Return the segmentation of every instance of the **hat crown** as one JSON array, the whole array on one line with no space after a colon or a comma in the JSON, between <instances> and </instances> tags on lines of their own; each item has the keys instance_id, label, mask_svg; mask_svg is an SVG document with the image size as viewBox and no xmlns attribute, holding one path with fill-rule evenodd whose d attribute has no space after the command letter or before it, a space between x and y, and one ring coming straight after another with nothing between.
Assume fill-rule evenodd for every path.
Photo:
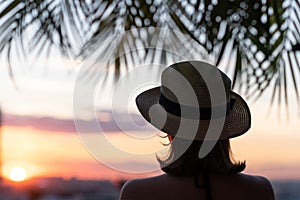
<instances>
[{"instance_id":1,"label":"hat crown","mask_svg":"<svg viewBox=\"0 0 300 200\"><path fill-rule=\"evenodd\" d=\"M168 134L181 138L189 140L209 140L213 141L221 139L229 139L243 134L251 127L251 116L250 111L246 103L241 96L231 90L231 81L227 76L216 67L210 64L199 61L190 61L173 64L164 70L161 77L161 86L153 88L143 92L137 96L136 101L139 110L146 120L158 129Z\"/></svg>"},{"instance_id":2,"label":"hat crown","mask_svg":"<svg viewBox=\"0 0 300 200\"><path fill-rule=\"evenodd\" d=\"M173 102L183 105L191 106L196 107L205 107L203 108L227 104L226 103L230 100L231 84L231 80L221 71L216 67L207 63L203 62L195 61L191 61L187 62L183 62L174 64L167 68L162 72L161 81L161 93L164 97ZM215 89L222 89L223 91L219 93L225 94L223 88L225 89L226 98L223 97L217 98L217 101L214 101L214 105L211 105L210 89L213 84ZM217 84L222 84L224 87L218 87Z\"/></svg>"}]
</instances>

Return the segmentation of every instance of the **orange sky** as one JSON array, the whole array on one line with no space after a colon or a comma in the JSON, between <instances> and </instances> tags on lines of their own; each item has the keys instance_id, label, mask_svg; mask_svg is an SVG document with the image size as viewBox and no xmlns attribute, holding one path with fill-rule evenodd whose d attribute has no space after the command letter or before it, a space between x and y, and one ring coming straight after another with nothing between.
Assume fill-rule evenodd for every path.
<instances>
[{"instance_id":1,"label":"orange sky","mask_svg":"<svg viewBox=\"0 0 300 200\"><path fill-rule=\"evenodd\" d=\"M83 146L77 134L69 134L58 132L47 132L28 128L12 127L6 126L2 128L3 154L3 161L4 165L2 170L5 177L8 177L10 170L15 166L21 166L25 168L29 177L40 177L38 176L47 177L52 176L70 178L75 177L85 179L114 179L137 177L144 176L141 174L130 174L117 171L103 165L89 154Z\"/></svg>"}]
</instances>

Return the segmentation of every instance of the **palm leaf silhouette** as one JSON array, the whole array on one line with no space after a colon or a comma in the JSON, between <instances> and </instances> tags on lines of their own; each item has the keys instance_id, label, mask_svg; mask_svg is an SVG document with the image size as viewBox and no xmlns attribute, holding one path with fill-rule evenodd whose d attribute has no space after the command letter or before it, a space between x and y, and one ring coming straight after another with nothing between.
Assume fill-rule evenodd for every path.
<instances>
[{"instance_id":1,"label":"palm leaf silhouette","mask_svg":"<svg viewBox=\"0 0 300 200\"><path fill-rule=\"evenodd\" d=\"M186 46L187 41L180 41L181 37L175 34L170 35L176 41L172 44L160 39L159 35L164 33L164 28L175 30L187 35L204 48L209 56L215 64L219 65L226 60L230 62L228 72L232 73L234 87L238 89L249 98L256 99L262 95L267 88L273 88L271 106L276 98L279 104L289 105L289 93L294 92L299 106L299 81L300 63L299 59L300 29L300 4L298 0L261 0L257 1L245 0L180 0L176 1L154 0L126 0L122 1L104 0L39 0L35 1L17 0L9 0L0 2L0 53L6 53L8 60L11 60L12 48L24 58L30 52L39 54L42 50L49 51L54 45L65 57L89 59L97 50L98 54L94 59L95 63L106 57L104 66L113 65L115 74L117 79L122 70L126 70L132 65L142 63L146 60L166 63L179 59L161 50L163 46L171 50L180 49L187 55L198 54L204 52L195 47ZM117 41L111 40L110 44L102 42L114 37L119 37ZM151 32L151 27L161 28L159 32ZM25 35L31 35L30 41L25 40ZM130 31L130 33L123 37L124 31ZM145 48L142 53L134 50ZM115 55L113 60L109 59L109 55ZM148 31L144 31L143 27L148 27ZM98 76L92 73L96 77L87 79L92 80Z\"/></svg>"}]
</instances>

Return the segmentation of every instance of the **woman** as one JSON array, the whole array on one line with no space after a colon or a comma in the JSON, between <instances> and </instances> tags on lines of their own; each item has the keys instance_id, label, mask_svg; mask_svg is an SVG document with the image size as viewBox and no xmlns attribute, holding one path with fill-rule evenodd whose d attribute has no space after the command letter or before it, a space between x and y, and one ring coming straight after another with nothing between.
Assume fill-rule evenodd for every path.
<instances>
[{"instance_id":1,"label":"woman","mask_svg":"<svg viewBox=\"0 0 300 200\"><path fill-rule=\"evenodd\" d=\"M164 70L161 77L161 86L141 93L136 100L138 108L144 118L161 131L167 133L170 143L170 151L166 158L157 158L165 174L149 178L132 180L126 183L121 190L120 199L124 200L139 199L180 199L235 200L275 200L273 190L269 181L264 177L248 175L241 173L245 168L245 162L234 162L231 153L229 139L243 134L249 130L251 122L250 111L245 101L237 94L231 91L231 80L216 67L204 62L196 61L188 61L174 64Z\"/></svg>"}]
</instances>

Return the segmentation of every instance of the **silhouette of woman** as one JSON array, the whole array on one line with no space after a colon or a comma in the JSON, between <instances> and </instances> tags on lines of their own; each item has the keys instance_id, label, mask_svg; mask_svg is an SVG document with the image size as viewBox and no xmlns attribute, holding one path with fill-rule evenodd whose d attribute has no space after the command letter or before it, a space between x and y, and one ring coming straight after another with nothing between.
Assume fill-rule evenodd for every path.
<instances>
[{"instance_id":1,"label":"silhouette of woman","mask_svg":"<svg viewBox=\"0 0 300 200\"><path fill-rule=\"evenodd\" d=\"M122 188L120 196L121 200L149 199L154 200L164 199L217 200L271 200L275 199L272 186L266 178L259 176L248 175L241 173L245 168L245 162L235 162L232 157L229 139L243 134L249 130L251 123L251 117L249 109L243 98L231 90L231 80L221 71L217 67L201 61L190 61L173 64L164 70L161 77L161 86L146 91L138 95L136 101L139 111L147 121L160 130L167 133L170 143L170 149L168 155L164 158L158 158L161 168L166 173L155 177L128 181Z\"/></svg>"}]
</instances>

